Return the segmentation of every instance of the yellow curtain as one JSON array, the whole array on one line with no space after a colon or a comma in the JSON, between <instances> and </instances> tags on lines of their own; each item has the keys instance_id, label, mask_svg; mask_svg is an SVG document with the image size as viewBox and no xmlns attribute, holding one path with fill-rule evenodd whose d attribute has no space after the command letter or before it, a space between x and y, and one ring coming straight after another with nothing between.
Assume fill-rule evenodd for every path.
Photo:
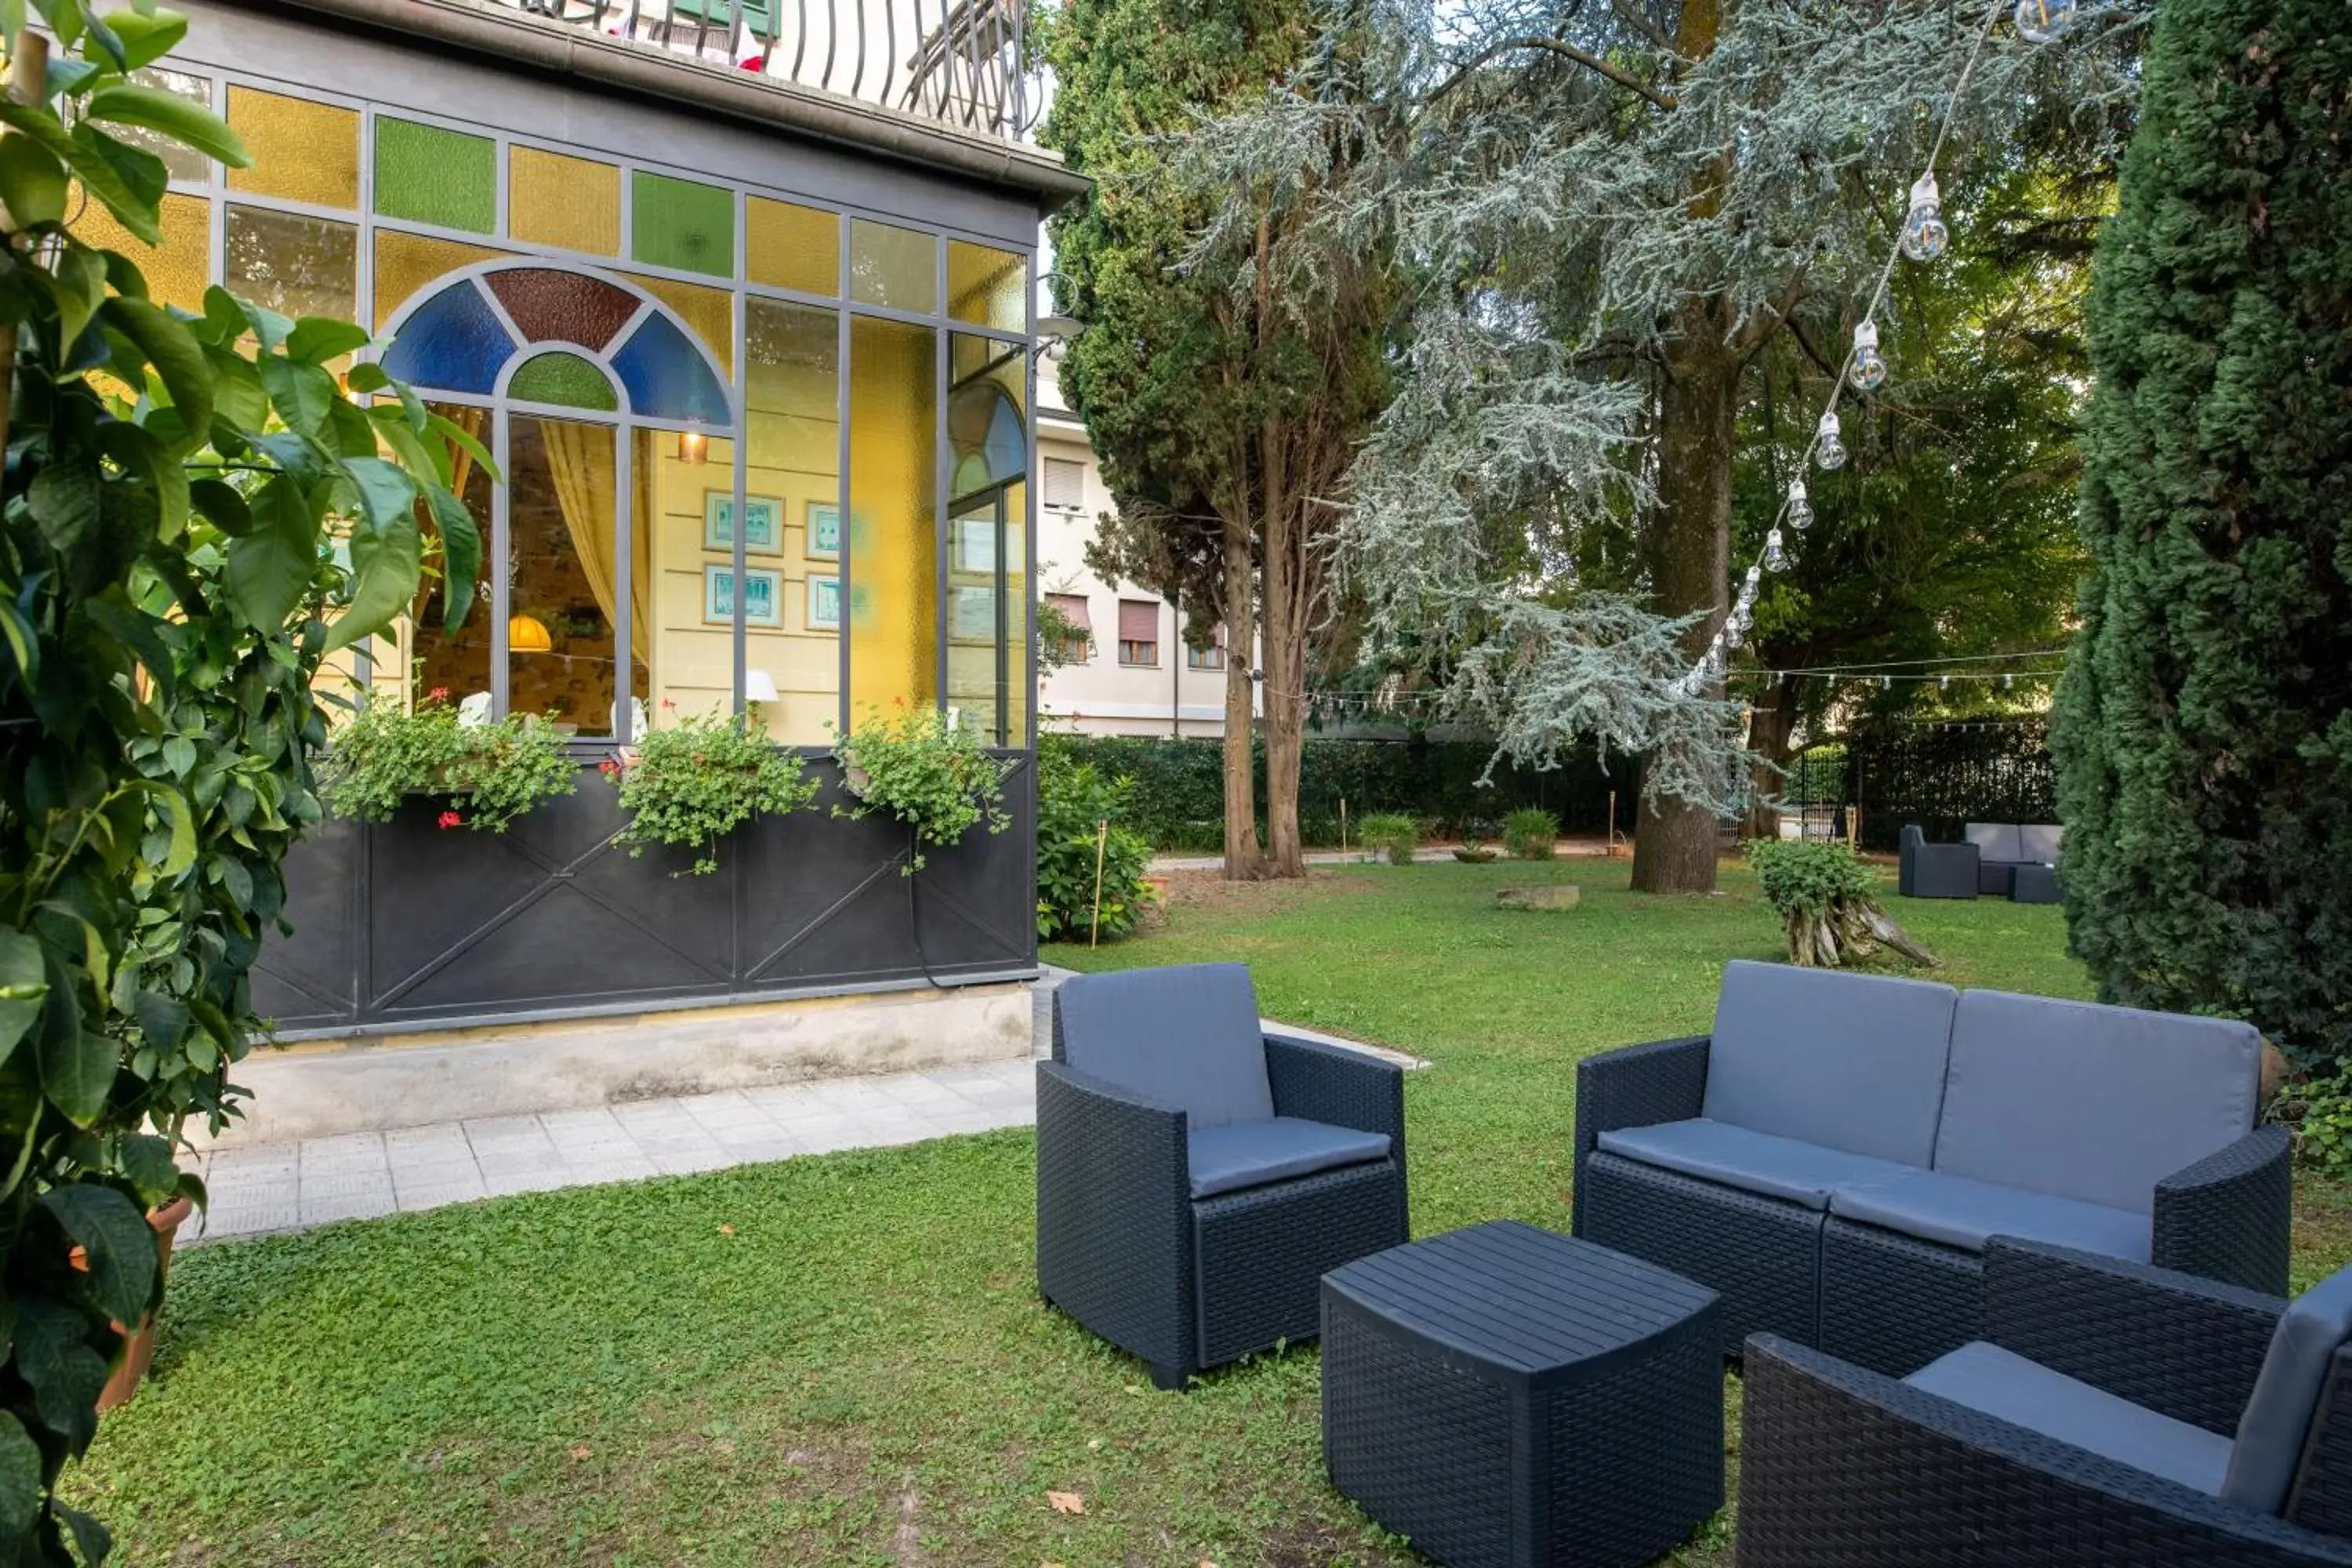
<instances>
[{"instance_id":1,"label":"yellow curtain","mask_svg":"<svg viewBox=\"0 0 2352 1568\"><path fill-rule=\"evenodd\" d=\"M574 550L593 594L608 624L617 626L615 522L614 432L612 427L566 420L541 419L539 426L557 498ZM651 519L640 506L632 539L630 585L632 653L640 663L650 635L649 607Z\"/></svg>"}]
</instances>

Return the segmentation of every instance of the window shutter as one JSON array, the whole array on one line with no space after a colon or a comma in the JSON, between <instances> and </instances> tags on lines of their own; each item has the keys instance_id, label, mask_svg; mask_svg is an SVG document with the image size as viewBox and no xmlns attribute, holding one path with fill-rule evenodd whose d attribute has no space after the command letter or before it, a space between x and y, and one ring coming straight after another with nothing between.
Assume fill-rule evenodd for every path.
<instances>
[{"instance_id":1,"label":"window shutter","mask_svg":"<svg viewBox=\"0 0 2352 1568\"><path fill-rule=\"evenodd\" d=\"M1050 604L1075 627L1083 632L1091 632L1087 598L1084 595L1066 594L1050 594L1046 596Z\"/></svg>"},{"instance_id":2,"label":"window shutter","mask_svg":"<svg viewBox=\"0 0 2352 1568\"><path fill-rule=\"evenodd\" d=\"M1043 498L1045 506L1078 510L1084 506L1084 464L1076 460L1048 457L1043 461Z\"/></svg>"},{"instance_id":3,"label":"window shutter","mask_svg":"<svg viewBox=\"0 0 2352 1568\"><path fill-rule=\"evenodd\" d=\"M1121 599L1118 608L1118 635L1122 641L1156 643L1160 605L1156 602L1142 602Z\"/></svg>"}]
</instances>

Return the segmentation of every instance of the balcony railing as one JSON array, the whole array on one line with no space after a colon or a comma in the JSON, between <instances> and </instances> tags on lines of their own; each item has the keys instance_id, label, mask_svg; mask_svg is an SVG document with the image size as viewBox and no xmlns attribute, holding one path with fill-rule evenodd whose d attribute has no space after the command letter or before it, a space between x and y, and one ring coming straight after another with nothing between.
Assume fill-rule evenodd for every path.
<instances>
[{"instance_id":1,"label":"balcony railing","mask_svg":"<svg viewBox=\"0 0 2352 1568\"><path fill-rule=\"evenodd\" d=\"M737 68L844 96L957 130L1018 140L1031 129L1040 97L1024 67L1026 0L488 0L488 4L563 22L713 65Z\"/></svg>"}]
</instances>

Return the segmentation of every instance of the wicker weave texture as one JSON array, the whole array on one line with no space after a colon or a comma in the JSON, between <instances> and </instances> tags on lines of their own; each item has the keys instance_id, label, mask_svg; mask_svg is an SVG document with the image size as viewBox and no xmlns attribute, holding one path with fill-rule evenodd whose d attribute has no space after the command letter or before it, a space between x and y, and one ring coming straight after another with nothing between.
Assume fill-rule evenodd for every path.
<instances>
[{"instance_id":1,"label":"wicker weave texture","mask_svg":"<svg viewBox=\"0 0 2352 1568\"><path fill-rule=\"evenodd\" d=\"M1269 1034L1265 1037L1269 1079L1276 1113L1391 1136L1392 1151L1401 1152L1404 1136L1403 1075L1396 1066L1364 1055L1310 1041Z\"/></svg>"},{"instance_id":2,"label":"wicker weave texture","mask_svg":"<svg viewBox=\"0 0 2352 1568\"><path fill-rule=\"evenodd\" d=\"M1832 1217L1822 1229L1820 1278L1821 1303L1819 1347L1841 1359L1900 1377L1979 1335L1983 1270L1979 1256Z\"/></svg>"},{"instance_id":3,"label":"wicker weave texture","mask_svg":"<svg viewBox=\"0 0 2352 1568\"><path fill-rule=\"evenodd\" d=\"M1811 1344L1818 1334L1818 1270L1822 1214L1597 1152L1584 1159L1579 1190L1583 1201L1579 1237L1668 1268L1714 1289L1722 1298L1717 1317L1724 1354L1737 1356L1748 1334L1769 1331Z\"/></svg>"},{"instance_id":4,"label":"wicker weave texture","mask_svg":"<svg viewBox=\"0 0 2352 1568\"><path fill-rule=\"evenodd\" d=\"M1353 1260L1402 1244L1407 1238L1403 1166L1394 1158L1198 1202L1193 1206L1198 1277L1199 1366L1215 1366L1278 1343L1312 1340L1320 1331L1319 1282L1323 1275Z\"/></svg>"},{"instance_id":5,"label":"wicker weave texture","mask_svg":"<svg viewBox=\"0 0 2352 1568\"><path fill-rule=\"evenodd\" d=\"M1188 1371L1196 1366L1192 1244L1184 1116L1132 1101L1054 1061L1037 1067L1037 1267L1040 1289L1048 1300L1105 1340L1156 1365Z\"/></svg>"},{"instance_id":6,"label":"wicker weave texture","mask_svg":"<svg viewBox=\"0 0 2352 1568\"><path fill-rule=\"evenodd\" d=\"M1736 1563L1742 1568L2104 1568L2110 1564L2158 1564L2194 1568L2288 1568L2292 1565L2352 1564L2352 1543L2248 1510L2074 1448L1802 1347L1765 1337L1748 1346Z\"/></svg>"},{"instance_id":7,"label":"wicker weave texture","mask_svg":"<svg viewBox=\"0 0 2352 1568\"><path fill-rule=\"evenodd\" d=\"M2290 1138L2284 1129L2266 1125L2159 1184L2154 1198L2153 1260L2156 1264L2275 1295L2284 1293L2288 1286L2291 1218Z\"/></svg>"},{"instance_id":8,"label":"wicker weave texture","mask_svg":"<svg viewBox=\"0 0 2352 1568\"><path fill-rule=\"evenodd\" d=\"M1706 1079L1710 1037L1696 1037L1624 1047L1582 1059L1577 1066L1573 1185L1571 1189L1572 1230L1584 1235L1585 1164L1601 1132L1691 1119L1701 1114Z\"/></svg>"},{"instance_id":9,"label":"wicker weave texture","mask_svg":"<svg viewBox=\"0 0 2352 1568\"><path fill-rule=\"evenodd\" d=\"M1724 1375L1719 1331L1703 1316L1654 1342L1648 1352L1601 1376L1549 1396L1547 1439L1552 1483L1548 1521L1554 1544L1548 1568L1580 1568L1598 1563L1646 1563L1684 1540L1694 1524L1717 1513L1725 1500Z\"/></svg>"},{"instance_id":10,"label":"wicker weave texture","mask_svg":"<svg viewBox=\"0 0 2352 1568\"><path fill-rule=\"evenodd\" d=\"M2343 1347L2334 1354L2312 1422L2301 1468L2284 1510L2288 1518L2305 1527L2336 1536L2352 1536L2352 1347Z\"/></svg>"}]
</instances>

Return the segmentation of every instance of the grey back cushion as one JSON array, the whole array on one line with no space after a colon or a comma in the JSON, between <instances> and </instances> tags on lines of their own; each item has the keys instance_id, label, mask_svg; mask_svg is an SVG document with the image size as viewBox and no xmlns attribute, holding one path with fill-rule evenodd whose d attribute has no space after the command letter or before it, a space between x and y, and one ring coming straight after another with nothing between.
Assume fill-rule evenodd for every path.
<instances>
[{"instance_id":1,"label":"grey back cushion","mask_svg":"<svg viewBox=\"0 0 2352 1568\"><path fill-rule=\"evenodd\" d=\"M1933 1166L1940 1172L2150 1215L2156 1184L2249 1132L2255 1121L2259 1089L2260 1037L2249 1024L1971 989L1959 999Z\"/></svg>"},{"instance_id":2,"label":"grey back cushion","mask_svg":"<svg viewBox=\"0 0 2352 1568\"><path fill-rule=\"evenodd\" d=\"M1934 1150L1950 1027L1958 994L1943 984L1741 961L1726 965L1710 1051L1702 1114L1714 1121L1854 1153L1925 1167Z\"/></svg>"},{"instance_id":3,"label":"grey back cushion","mask_svg":"<svg viewBox=\"0 0 2352 1568\"><path fill-rule=\"evenodd\" d=\"M2023 861L2054 865L2059 858L2063 831L2063 826L2051 825L2027 825L2018 827L2021 851L2020 859Z\"/></svg>"},{"instance_id":4,"label":"grey back cushion","mask_svg":"<svg viewBox=\"0 0 2352 1568\"><path fill-rule=\"evenodd\" d=\"M1192 1129L1272 1118L1275 1112L1257 1005L1248 969L1242 964L1211 964L1144 969L1068 978L1055 992L1061 1054L1069 1066L1156 1105L1186 1111Z\"/></svg>"},{"instance_id":5,"label":"grey back cushion","mask_svg":"<svg viewBox=\"0 0 2352 1568\"><path fill-rule=\"evenodd\" d=\"M2352 1269L2345 1269L2322 1281L2291 1305L2280 1320L2240 1425L2220 1495L2225 1500L2273 1514L2284 1510L2305 1447L2308 1430L2333 1355L2352 1333Z\"/></svg>"},{"instance_id":6,"label":"grey back cushion","mask_svg":"<svg viewBox=\"0 0 2352 1568\"><path fill-rule=\"evenodd\" d=\"M2015 862L2027 858L2022 850L2020 830L2015 825L1970 823L1964 826L1964 841L1979 845L1982 860Z\"/></svg>"}]
</instances>

